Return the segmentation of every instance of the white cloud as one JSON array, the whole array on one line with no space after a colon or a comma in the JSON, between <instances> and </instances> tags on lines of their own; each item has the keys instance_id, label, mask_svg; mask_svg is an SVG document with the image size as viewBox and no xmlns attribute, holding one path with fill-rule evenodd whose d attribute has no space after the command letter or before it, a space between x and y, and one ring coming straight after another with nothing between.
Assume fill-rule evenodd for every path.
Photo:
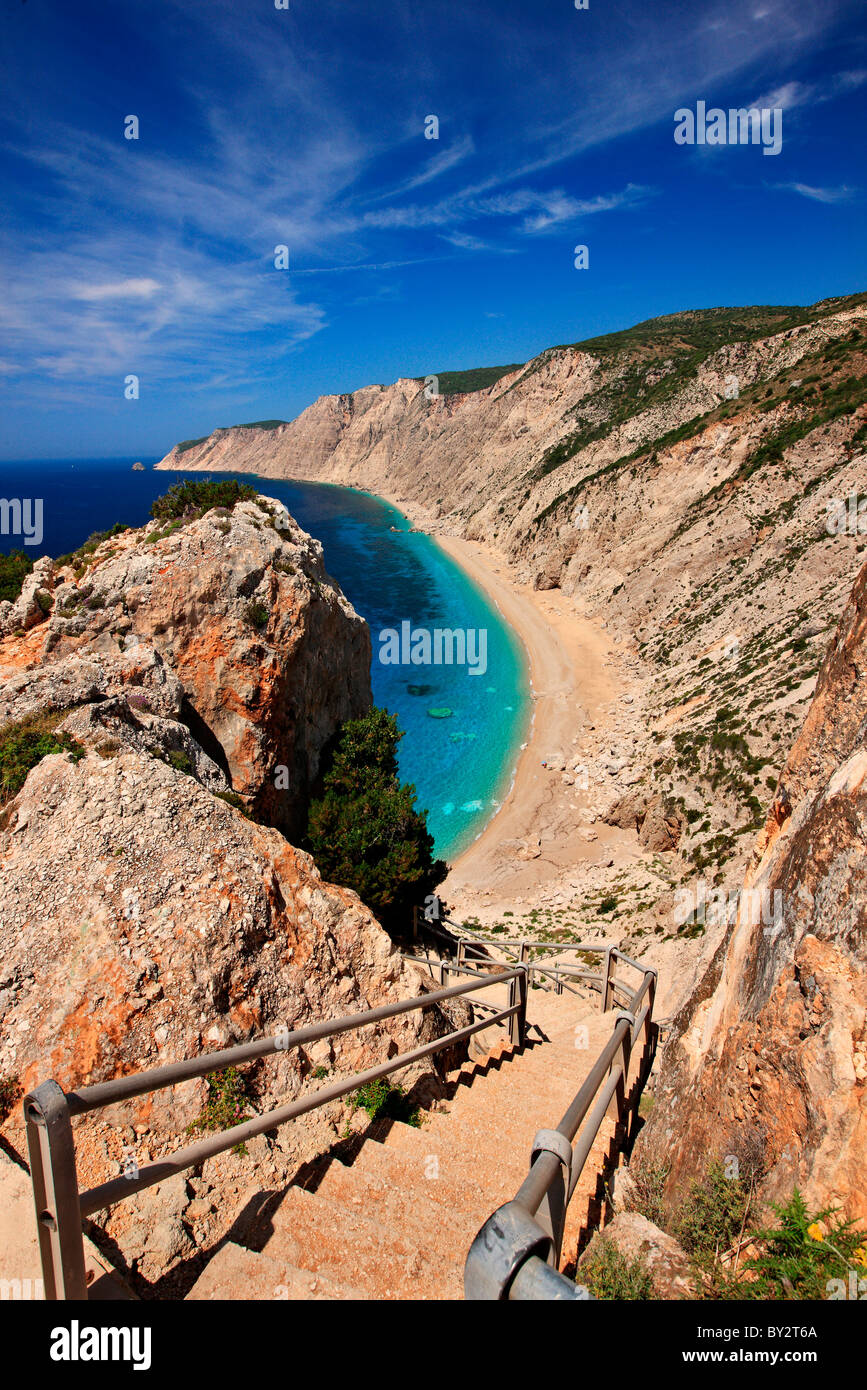
<instances>
[{"instance_id":1,"label":"white cloud","mask_svg":"<svg viewBox=\"0 0 867 1390\"><path fill-rule=\"evenodd\" d=\"M73 298L88 301L98 301L122 298L126 299L150 297L161 288L159 282L148 278L138 278L116 282L74 287L71 292Z\"/></svg>"},{"instance_id":2,"label":"white cloud","mask_svg":"<svg viewBox=\"0 0 867 1390\"><path fill-rule=\"evenodd\" d=\"M847 186L843 185L831 188L817 187L798 182L776 184L775 188L794 192L814 201L830 204L851 200L854 190Z\"/></svg>"}]
</instances>

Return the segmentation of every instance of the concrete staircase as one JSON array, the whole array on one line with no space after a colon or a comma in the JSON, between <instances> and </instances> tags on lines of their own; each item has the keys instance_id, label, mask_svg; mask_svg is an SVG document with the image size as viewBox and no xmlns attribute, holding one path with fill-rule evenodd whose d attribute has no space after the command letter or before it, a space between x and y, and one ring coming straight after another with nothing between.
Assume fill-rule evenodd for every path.
<instances>
[{"instance_id":1,"label":"concrete staircase","mask_svg":"<svg viewBox=\"0 0 867 1390\"><path fill-rule=\"evenodd\" d=\"M326 1159L304 1186L291 1186L271 1216L261 1248L254 1251L230 1241L221 1246L186 1297L193 1300L232 1299L434 1300L462 1298L464 1260L476 1232L499 1205L513 1197L527 1173L532 1142L539 1128L556 1126L612 1031L616 1010L603 1015L576 997L531 990L528 1005L529 1036L523 1052L513 1049L502 1034L486 1057L466 1064L450 1077L449 1101L425 1117L420 1129L394 1122L381 1142L365 1138L352 1162ZM570 1207L561 1267L574 1258L582 1228L598 1220L604 1173L614 1157L614 1122L605 1119Z\"/></svg>"}]
</instances>

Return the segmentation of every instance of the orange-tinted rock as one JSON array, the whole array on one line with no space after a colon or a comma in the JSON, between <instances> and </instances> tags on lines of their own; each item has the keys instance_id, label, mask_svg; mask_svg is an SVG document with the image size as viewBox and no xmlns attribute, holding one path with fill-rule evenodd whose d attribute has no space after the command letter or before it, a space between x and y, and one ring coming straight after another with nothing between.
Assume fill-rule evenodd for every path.
<instances>
[{"instance_id":1,"label":"orange-tinted rock","mask_svg":"<svg viewBox=\"0 0 867 1390\"><path fill-rule=\"evenodd\" d=\"M838 1204L852 1217L867 1219L867 716L867 570L865 566L829 648L806 721L783 770L773 812L746 878L737 920L691 999L676 1019L674 1038L665 1051L656 1104L640 1145L644 1157L672 1161L671 1190L684 1186L715 1155L735 1155L764 1169L759 1195L768 1200L785 1200L797 1184L811 1208Z\"/></svg>"}]
</instances>

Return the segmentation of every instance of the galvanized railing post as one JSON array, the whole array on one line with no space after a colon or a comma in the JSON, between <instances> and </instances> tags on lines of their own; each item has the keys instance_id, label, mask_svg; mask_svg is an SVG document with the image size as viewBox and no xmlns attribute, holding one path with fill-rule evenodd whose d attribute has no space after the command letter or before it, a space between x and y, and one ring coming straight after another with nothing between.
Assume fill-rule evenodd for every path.
<instances>
[{"instance_id":1,"label":"galvanized railing post","mask_svg":"<svg viewBox=\"0 0 867 1390\"><path fill-rule=\"evenodd\" d=\"M624 1031L621 1047L620 1065L623 1071L613 1093L608 1110L609 1116L615 1119L620 1126L628 1123L627 1106L627 1099L629 1092L629 1074L632 1040L632 1029L635 1024L635 1016L624 1010L618 1014L615 1026L624 1020L630 1025ZM611 1071L619 1064L616 1055L611 1064Z\"/></svg>"},{"instance_id":2,"label":"galvanized railing post","mask_svg":"<svg viewBox=\"0 0 867 1390\"><path fill-rule=\"evenodd\" d=\"M528 989L528 977L529 945L522 941L519 956L520 973L515 976L510 984L509 1007L518 1009L510 1017L510 1041L513 1046L523 1048L526 1035L526 1020Z\"/></svg>"},{"instance_id":3,"label":"galvanized railing post","mask_svg":"<svg viewBox=\"0 0 867 1390\"><path fill-rule=\"evenodd\" d=\"M87 1288L81 1218L73 1136L66 1097L58 1084L50 1079L24 1098L24 1111L45 1297L46 1301L87 1300Z\"/></svg>"},{"instance_id":4,"label":"galvanized railing post","mask_svg":"<svg viewBox=\"0 0 867 1390\"><path fill-rule=\"evenodd\" d=\"M607 947L605 954L605 964L603 982L601 1012L606 1013L611 1006L613 993L613 979L616 966L616 962L613 952L615 948Z\"/></svg>"},{"instance_id":5,"label":"galvanized railing post","mask_svg":"<svg viewBox=\"0 0 867 1390\"><path fill-rule=\"evenodd\" d=\"M548 1262L555 1267L559 1267L570 1185L573 1153L571 1143L558 1130L542 1129L536 1135L531 1152L530 1169L541 1153L552 1153L559 1161L558 1169L547 1187L541 1203L535 1214L536 1221L551 1238L551 1248L548 1254Z\"/></svg>"},{"instance_id":6,"label":"galvanized railing post","mask_svg":"<svg viewBox=\"0 0 867 1390\"><path fill-rule=\"evenodd\" d=\"M657 980L657 975L653 971L649 982L647 994L647 1009L645 1017L644 1038L642 1051L640 1083L643 1087L653 1063L655 1037L653 1017Z\"/></svg>"}]
</instances>

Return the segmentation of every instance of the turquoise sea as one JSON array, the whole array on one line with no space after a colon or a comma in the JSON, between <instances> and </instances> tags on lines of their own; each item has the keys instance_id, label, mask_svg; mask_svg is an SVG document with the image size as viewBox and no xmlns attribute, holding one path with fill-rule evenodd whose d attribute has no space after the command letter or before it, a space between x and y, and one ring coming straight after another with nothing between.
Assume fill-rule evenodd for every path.
<instances>
[{"instance_id":1,"label":"turquoise sea","mask_svg":"<svg viewBox=\"0 0 867 1390\"><path fill-rule=\"evenodd\" d=\"M323 543L326 567L370 627L373 649L371 678L375 702L396 714L404 734L399 755L401 778L414 784L440 856L451 859L478 835L509 787L519 747L529 726L530 706L524 648L482 592L428 535L412 532L404 515L376 496L326 484L288 482L236 475L283 501L300 525ZM0 497L43 498L43 535L41 545L23 547L20 537L0 535L0 550L19 548L34 556L63 554L117 521L140 526L147 520L151 501L184 475L152 471L153 459L144 459L145 471L132 471L132 459L0 463ZM381 663L379 632L408 623L414 629L484 629L487 634L486 671L471 676L469 665L390 665Z\"/></svg>"}]
</instances>

